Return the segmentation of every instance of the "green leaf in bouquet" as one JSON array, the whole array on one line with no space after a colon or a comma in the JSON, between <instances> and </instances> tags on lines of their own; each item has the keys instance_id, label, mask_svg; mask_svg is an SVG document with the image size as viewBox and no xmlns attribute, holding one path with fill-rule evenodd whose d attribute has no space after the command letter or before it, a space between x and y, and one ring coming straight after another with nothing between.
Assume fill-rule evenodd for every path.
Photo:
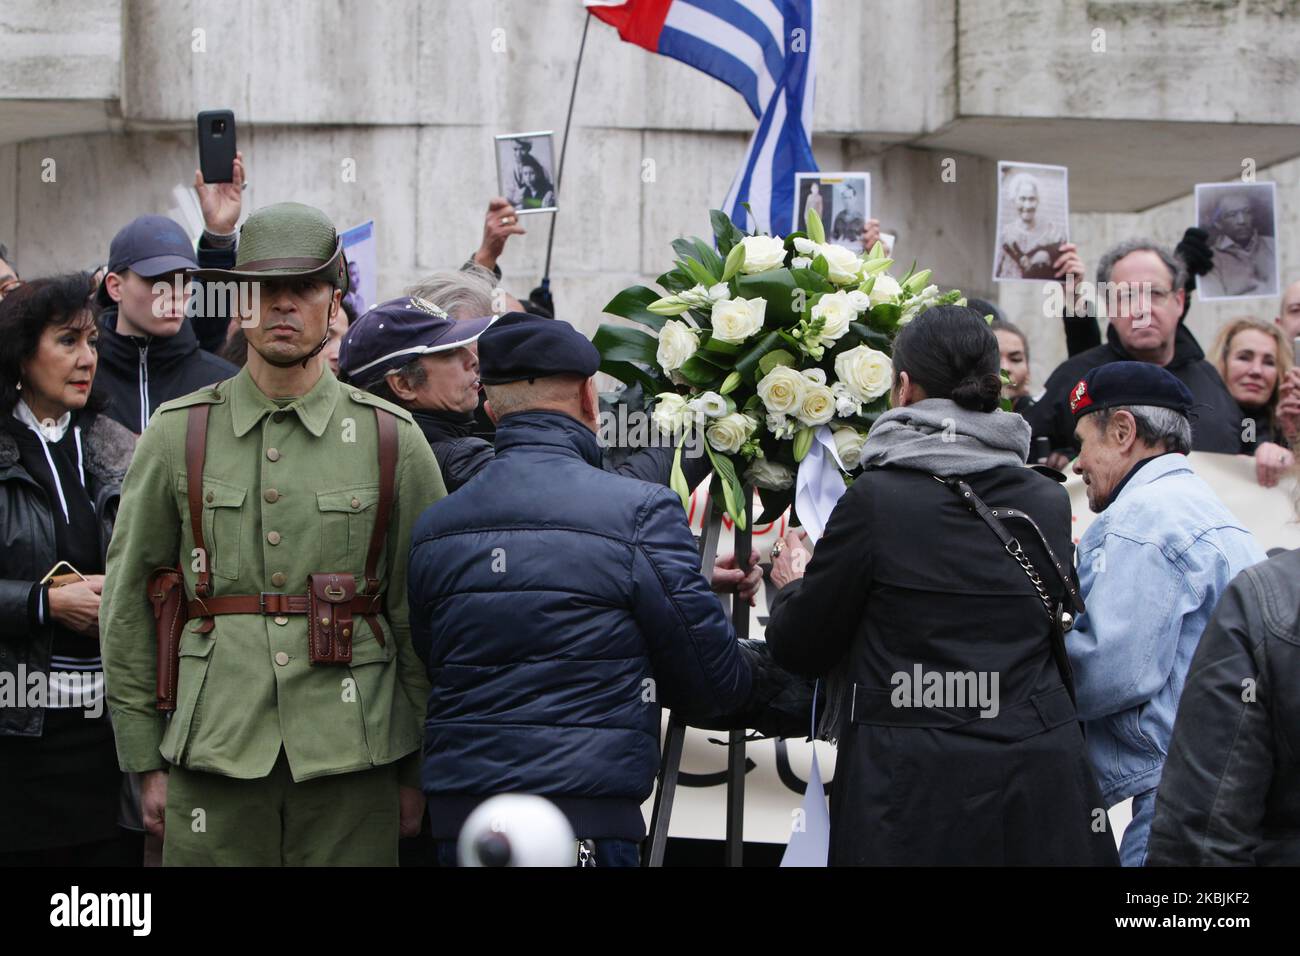
<instances>
[{"instance_id":1,"label":"green leaf in bouquet","mask_svg":"<svg viewBox=\"0 0 1300 956\"><path fill-rule=\"evenodd\" d=\"M698 259L712 274L722 277L724 266L724 259L711 247L698 238L693 238L693 242Z\"/></svg>"},{"instance_id":2,"label":"green leaf in bouquet","mask_svg":"<svg viewBox=\"0 0 1300 956\"><path fill-rule=\"evenodd\" d=\"M756 344L737 360L734 369L734 373L751 382L756 380L756 374L760 361L766 354L774 349L781 347L782 343L781 335L778 331L774 330L764 333Z\"/></svg>"},{"instance_id":3,"label":"green leaf in bouquet","mask_svg":"<svg viewBox=\"0 0 1300 956\"><path fill-rule=\"evenodd\" d=\"M641 330L607 324L602 324L598 329L592 341L604 360L638 362L658 369L658 339Z\"/></svg>"},{"instance_id":4,"label":"green leaf in bouquet","mask_svg":"<svg viewBox=\"0 0 1300 956\"><path fill-rule=\"evenodd\" d=\"M868 275L859 285L858 290L869 296L874 288L876 281L876 275Z\"/></svg>"},{"instance_id":5,"label":"green leaf in bouquet","mask_svg":"<svg viewBox=\"0 0 1300 956\"><path fill-rule=\"evenodd\" d=\"M673 293L678 293L689 290L697 284L691 276L679 269L675 268L659 276L656 280L657 284Z\"/></svg>"},{"instance_id":6,"label":"green leaf in bouquet","mask_svg":"<svg viewBox=\"0 0 1300 956\"><path fill-rule=\"evenodd\" d=\"M664 316L649 311L648 306L661 298L659 294L653 290L643 286L635 286L624 289L605 306L603 311L608 314L628 319L658 330L662 328L666 320Z\"/></svg>"},{"instance_id":7,"label":"green leaf in bouquet","mask_svg":"<svg viewBox=\"0 0 1300 956\"><path fill-rule=\"evenodd\" d=\"M741 410L745 414L749 414L761 421L766 415L766 410L760 397L756 394L750 396Z\"/></svg>"},{"instance_id":8,"label":"green leaf in bouquet","mask_svg":"<svg viewBox=\"0 0 1300 956\"><path fill-rule=\"evenodd\" d=\"M720 281L719 277L713 274L702 264L692 257L684 256L678 260L677 266L695 278L696 283L708 288ZM685 240L675 240L680 243Z\"/></svg>"},{"instance_id":9,"label":"green leaf in bouquet","mask_svg":"<svg viewBox=\"0 0 1300 956\"><path fill-rule=\"evenodd\" d=\"M811 266L812 271L823 277L829 277L829 265L823 254L819 254L813 260Z\"/></svg>"},{"instance_id":10,"label":"green leaf in bouquet","mask_svg":"<svg viewBox=\"0 0 1300 956\"><path fill-rule=\"evenodd\" d=\"M765 324L787 326L794 325L802 313L796 309L796 300L799 306L806 306L807 293L798 286L789 268L780 268L752 275L740 275L734 279L740 297L747 298L761 298L766 300Z\"/></svg>"},{"instance_id":11,"label":"green leaf in bouquet","mask_svg":"<svg viewBox=\"0 0 1300 956\"><path fill-rule=\"evenodd\" d=\"M718 250L723 255L727 255L744 238L744 234L735 225L727 214L721 210L714 209L710 211L710 220Z\"/></svg>"},{"instance_id":12,"label":"green leaf in bouquet","mask_svg":"<svg viewBox=\"0 0 1300 956\"><path fill-rule=\"evenodd\" d=\"M722 384L719 388L719 394L726 396L741 384L743 380L742 376L736 371L732 371L724 380Z\"/></svg>"},{"instance_id":13,"label":"green leaf in bouquet","mask_svg":"<svg viewBox=\"0 0 1300 956\"><path fill-rule=\"evenodd\" d=\"M890 303L881 303L872 307L868 314L869 324L873 327L888 332L894 332L897 328L897 324L903 309L898 305Z\"/></svg>"},{"instance_id":14,"label":"green leaf in bouquet","mask_svg":"<svg viewBox=\"0 0 1300 956\"><path fill-rule=\"evenodd\" d=\"M703 389L712 389L723 377L723 369L711 362L707 361L697 352L688 359L677 371L690 385Z\"/></svg>"},{"instance_id":15,"label":"green leaf in bouquet","mask_svg":"<svg viewBox=\"0 0 1300 956\"><path fill-rule=\"evenodd\" d=\"M670 488L679 495L684 510L689 512L691 491L683 472L681 463L683 447L679 442L675 449L672 467L670 475Z\"/></svg>"},{"instance_id":16,"label":"green leaf in bouquet","mask_svg":"<svg viewBox=\"0 0 1300 956\"><path fill-rule=\"evenodd\" d=\"M796 285L807 293L806 305L809 311L816 302L818 296L835 291L836 287L825 277L810 268L798 268L790 270Z\"/></svg>"},{"instance_id":17,"label":"green leaf in bouquet","mask_svg":"<svg viewBox=\"0 0 1300 956\"><path fill-rule=\"evenodd\" d=\"M713 363L726 362L722 367L732 368L734 356L738 355L743 349L743 344L730 343L710 337L701 344L700 351L710 353L705 357Z\"/></svg>"},{"instance_id":18,"label":"green leaf in bouquet","mask_svg":"<svg viewBox=\"0 0 1300 956\"><path fill-rule=\"evenodd\" d=\"M826 241L824 225L819 215L814 208L809 207L806 211L806 227L809 238L814 242L818 244L824 244Z\"/></svg>"},{"instance_id":19,"label":"green leaf in bouquet","mask_svg":"<svg viewBox=\"0 0 1300 956\"><path fill-rule=\"evenodd\" d=\"M744 490L737 476L734 464L729 456L717 452L705 441L704 446L722 487L726 511L732 518L738 529L742 531L746 529L746 523L744 503Z\"/></svg>"},{"instance_id":20,"label":"green leaf in bouquet","mask_svg":"<svg viewBox=\"0 0 1300 956\"><path fill-rule=\"evenodd\" d=\"M807 455L811 448L814 435L814 430L810 427L802 425L796 433L793 440L793 453L795 462L800 464Z\"/></svg>"},{"instance_id":21,"label":"green leaf in bouquet","mask_svg":"<svg viewBox=\"0 0 1300 956\"><path fill-rule=\"evenodd\" d=\"M743 267L745 256L745 248L742 244L736 243L728 254L724 264L722 280L729 282L739 271Z\"/></svg>"},{"instance_id":22,"label":"green leaf in bouquet","mask_svg":"<svg viewBox=\"0 0 1300 956\"><path fill-rule=\"evenodd\" d=\"M621 361L602 360L599 370L628 385L639 383L648 397L667 390L672 386L668 381L649 372L634 363Z\"/></svg>"},{"instance_id":23,"label":"green leaf in bouquet","mask_svg":"<svg viewBox=\"0 0 1300 956\"><path fill-rule=\"evenodd\" d=\"M873 276L887 269L894 264L894 260L887 258L879 258L881 259L867 260L863 264L862 275L875 277Z\"/></svg>"},{"instance_id":24,"label":"green leaf in bouquet","mask_svg":"<svg viewBox=\"0 0 1300 956\"><path fill-rule=\"evenodd\" d=\"M892 341L888 335L872 328L861 322L851 322L850 327L850 335L855 335L860 344L865 344L880 351L884 351L889 355L892 351Z\"/></svg>"},{"instance_id":25,"label":"green leaf in bouquet","mask_svg":"<svg viewBox=\"0 0 1300 956\"><path fill-rule=\"evenodd\" d=\"M796 356L785 349L775 349L762 356L758 363L758 372L760 377L765 376L779 365L794 367L796 363Z\"/></svg>"}]
</instances>

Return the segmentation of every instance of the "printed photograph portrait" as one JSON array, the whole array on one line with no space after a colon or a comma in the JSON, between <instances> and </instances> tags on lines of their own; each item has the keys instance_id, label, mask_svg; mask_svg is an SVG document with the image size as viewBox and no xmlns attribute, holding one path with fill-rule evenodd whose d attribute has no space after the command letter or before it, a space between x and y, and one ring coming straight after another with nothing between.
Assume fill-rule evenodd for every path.
<instances>
[{"instance_id":1,"label":"printed photograph portrait","mask_svg":"<svg viewBox=\"0 0 1300 956\"><path fill-rule=\"evenodd\" d=\"M497 135L495 141L499 188L499 194L507 199L519 214L557 211L553 131L534 132Z\"/></svg>"},{"instance_id":2,"label":"printed photograph portrait","mask_svg":"<svg viewBox=\"0 0 1300 956\"><path fill-rule=\"evenodd\" d=\"M792 216L796 231L806 231L807 213L808 208L816 210L824 225L828 241L857 253L864 251L862 243L864 226L870 217L870 175L866 173L839 172L835 173L797 173L795 177L795 207Z\"/></svg>"},{"instance_id":3,"label":"printed photograph portrait","mask_svg":"<svg viewBox=\"0 0 1300 956\"><path fill-rule=\"evenodd\" d=\"M1276 239L1277 208L1276 183L1238 183L1196 184L1195 193L1198 226L1209 234L1208 242L1213 254L1213 266L1210 272L1197 278L1198 298L1205 301L1279 296L1279 256Z\"/></svg>"},{"instance_id":4,"label":"printed photograph portrait","mask_svg":"<svg viewBox=\"0 0 1300 956\"><path fill-rule=\"evenodd\" d=\"M1060 246L1069 241L1068 222L1068 167L1005 161L999 161L996 242L992 279L996 282L1011 281L1049 281L1055 279L1055 264L1060 255Z\"/></svg>"}]
</instances>

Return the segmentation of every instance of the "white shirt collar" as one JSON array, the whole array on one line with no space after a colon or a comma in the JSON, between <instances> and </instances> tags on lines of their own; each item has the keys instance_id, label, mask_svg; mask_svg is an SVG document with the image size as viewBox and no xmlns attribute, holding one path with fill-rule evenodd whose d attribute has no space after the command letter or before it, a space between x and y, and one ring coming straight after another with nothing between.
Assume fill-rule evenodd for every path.
<instances>
[{"instance_id":1,"label":"white shirt collar","mask_svg":"<svg viewBox=\"0 0 1300 956\"><path fill-rule=\"evenodd\" d=\"M64 437L70 424L71 412L65 412L57 421L47 419L43 421L37 419L24 399L20 399L15 405L13 412L13 416L48 442L58 442Z\"/></svg>"}]
</instances>

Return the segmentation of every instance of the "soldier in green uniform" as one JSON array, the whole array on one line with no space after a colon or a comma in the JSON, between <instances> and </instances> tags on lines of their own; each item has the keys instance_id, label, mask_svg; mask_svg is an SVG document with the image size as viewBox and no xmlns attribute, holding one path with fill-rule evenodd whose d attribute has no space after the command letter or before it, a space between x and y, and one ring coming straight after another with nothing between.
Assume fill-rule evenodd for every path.
<instances>
[{"instance_id":1,"label":"soldier in green uniform","mask_svg":"<svg viewBox=\"0 0 1300 956\"><path fill-rule=\"evenodd\" d=\"M160 406L143 435L124 486L116 530L109 552L101 612L102 647L110 707L122 770L143 773L142 802L147 825L164 839L164 865L396 865L398 837L418 832L424 807L417 781L427 680L410 644L407 605L407 563L412 522L446 491L431 450L407 412L336 380L321 353L349 282L341 243L330 220L311 207L286 202L253 213L242 228L235 270L204 278L259 282L259 308L247 329L248 365L234 378ZM180 567L189 617L180 636L174 710L160 713L159 653L149 587L154 569ZM190 487L188 440L196 407L207 410L200 483ZM386 495L380 456L382 430L397 453ZM375 525L389 515L382 547L372 545Z\"/></svg>"}]
</instances>

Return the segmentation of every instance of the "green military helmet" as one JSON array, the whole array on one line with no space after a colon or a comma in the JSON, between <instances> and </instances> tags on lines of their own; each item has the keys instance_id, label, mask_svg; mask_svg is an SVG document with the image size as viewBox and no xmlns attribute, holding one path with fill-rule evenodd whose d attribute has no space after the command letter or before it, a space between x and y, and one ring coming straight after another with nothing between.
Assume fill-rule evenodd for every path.
<instances>
[{"instance_id":1,"label":"green military helmet","mask_svg":"<svg viewBox=\"0 0 1300 956\"><path fill-rule=\"evenodd\" d=\"M320 210L296 202L284 202L265 207L251 214L240 229L236 261L233 269L203 269L193 273L198 278L224 281L235 280L257 280L284 277L307 277L318 279L336 287L346 294L349 290L349 276L341 238L332 222Z\"/></svg>"}]
</instances>

